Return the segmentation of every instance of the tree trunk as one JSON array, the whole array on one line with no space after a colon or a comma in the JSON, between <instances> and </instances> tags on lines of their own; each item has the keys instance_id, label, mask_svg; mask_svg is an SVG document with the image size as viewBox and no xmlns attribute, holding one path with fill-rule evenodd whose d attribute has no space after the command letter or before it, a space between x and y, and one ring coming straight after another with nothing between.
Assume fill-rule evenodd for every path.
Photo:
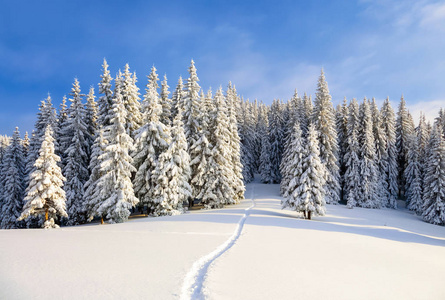
<instances>
[{"instance_id":1,"label":"tree trunk","mask_svg":"<svg viewBox=\"0 0 445 300\"><path fill-rule=\"evenodd\" d=\"M311 220L311 211L308 211L308 219Z\"/></svg>"},{"instance_id":2,"label":"tree trunk","mask_svg":"<svg viewBox=\"0 0 445 300\"><path fill-rule=\"evenodd\" d=\"M104 221L102 216L101 219L101 224L104 224Z\"/></svg>"},{"instance_id":3,"label":"tree trunk","mask_svg":"<svg viewBox=\"0 0 445 300\"><path fill-rule=\"evenodd\" d=\"M48 221L48 209L46 209L45 214L45 221Z\"/></svg>"}]
</instances>

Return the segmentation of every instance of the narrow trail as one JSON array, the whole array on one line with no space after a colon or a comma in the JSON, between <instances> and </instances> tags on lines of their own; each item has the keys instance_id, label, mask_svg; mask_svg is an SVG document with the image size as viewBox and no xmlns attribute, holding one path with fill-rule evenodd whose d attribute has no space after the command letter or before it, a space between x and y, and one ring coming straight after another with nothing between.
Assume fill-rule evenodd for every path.
<instances>
[{"instance_id":1,"label":"narrow trail","mask_svg":"<svg viewBox=\"0 0 445 300\"><path fill-rule=\"evenodd\" d=\"M240 237L246 220L250 213L250 210L256 206L254 195L255 184L252 184L251 195L250 199L252 203L251 207L246 208L244 213L231 237L213 251L197 260L186 275L184 279L180 298L181 300L200 299L205 299L205 296L203 292L203 286L209 266L218 258L232 247Z\"/></svg>"}]
</instances>

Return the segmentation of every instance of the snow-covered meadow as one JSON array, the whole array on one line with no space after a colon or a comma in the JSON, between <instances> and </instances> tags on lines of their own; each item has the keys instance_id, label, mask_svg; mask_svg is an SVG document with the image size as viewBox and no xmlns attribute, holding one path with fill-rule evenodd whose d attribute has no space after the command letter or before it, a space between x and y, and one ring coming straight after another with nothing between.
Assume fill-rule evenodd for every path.
<instances>
[{"instance_id":1,"label":"snow-covered meadow","mask_svg":"<svg viewBox=\"0 0 445 300\"><path fill-rule=\"evenodd\" d=\"M342 205L327 205L327 216L304 220L295 212L281 209L278 185L266 185L255 181L246 186L245 200L239 205L217 210L197 210L179 216L150 218L132 218L127 223L108 225L90 224L53 230L36 229L0 231L0 299L44 299L56 297L63 299L177 299L181 298L230 299L445 299L445 256L445 228L425 223L410 211L385 209L373 210L360 208L348 209Z\"/></svg>"}]
</instances>

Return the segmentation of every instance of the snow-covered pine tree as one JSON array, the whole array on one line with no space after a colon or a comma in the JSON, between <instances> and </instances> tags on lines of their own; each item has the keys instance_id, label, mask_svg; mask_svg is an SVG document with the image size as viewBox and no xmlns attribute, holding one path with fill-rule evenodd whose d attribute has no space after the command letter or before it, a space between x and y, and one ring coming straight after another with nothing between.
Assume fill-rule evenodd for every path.
<instances>
[{"instance_id":1,"label":"snow-covered pine tree","mask_svg":"<svg viewBox=\"0 0 445 300\"><path fill-rule=\"evenodd\" d=\"M378 168L377 191L379 198L381 202L381 206L386 206L386 198L388 187L388 183L386 169L387 171L388 154L386 144L386 136L383 130L382 118L374 97L371 104L371 113L372 117L374 141L375 143L376 157L375 162Z\"/></svg>"},{"instance_id":2,"label":"snow-covered pine tree","mask_svg":"<svg viewBox=\"0 0 445 300\"><path fill-rule=\"evenodd\" d=\"M283 152L284 136L284 129L282 125L284 122L280 102L279 100L274 100L270 108L269 115L269 131L270 149L269 158L270 156L271 170L270 174L271 183L278 183L281 181L280 166Z\"/></svg>"},{"instance_id":3,"label":"snow-covered pine tree","mask_svg":"<svg viewBox=\"0 0 445 300\"><path fill-rule=\"evenodd\" d=\"M167 150L169 146L171 138L169 128L163 124L160 120L162 112L162 107L159 102L158 85L158 77L156 69L153 65L149 76L145 95L143 101L143 109L144 125L136 131L135 148L132 156L136 172L133 182L134 187L134 191L142 206L147 206L149 213L157 214L161 199L156 196L160 192L155 189L159 179L160 174L155 173L158 162L159 156Z\"/></svg>"},{"instance_id":4,"label":"snow-covered pine tree","mask_svg":"<svg viewBox=\"0 0 445 300\"><path fill-rule=\"evenodd\" d=\"M217 113L215 121L215 128L212 139L214 142L211 159L209 163L210 172L214 175L213 181L207 182L211 184L212 194L216 197L210 203L206 203L206 207L211 208L219 208L226 204L233 204L237 203L235 192L232 185L233 180L233 165L230 160L231 156L229 121L227 106L221 86L216 93L214 99L216 105ZM203 187L203 189L207 189L208 185ZM207 191L206 194L210 194Z\"/></svg>"},{"instance_id":5,"label":"snow-covered pine tree","mask_svg":"<svg viewBox=\"0 0 445 300\"><path fill-rule=\"evenodd\" d=\"M240 140L238 124L241 121L237 121L237 115L240 109L239 106L240 101L238 99L235 87L229 82L228 89L226 95L226 102L228 122L229 136L229 164L231 165L232 173L232 179L231 177L230 182L234 195L234 199L233 199L235 203L240 203L240 201L244 200L244 196L245 188L243 180L242 171L243 167L241 163L240 146L241 141ZM218 104L218 100L216 100L217 106Z\"/></svg>"},{"instance_id":6,"label":"snow-covered pine tree","mask_svg":"<svg viewBox=\"0 0 445 300\"><path fill-rule=\"evenodd\" d=\"M85 193L84 194L84 202L83 211L86 213L87 221L91 221L95 216L102 201L101 192L97 185L100 178L104 175L101 171L101 165L103 157L104 149L105 151L106 142L103 137L104 130L101 126L96 132L94 143L91 148L91 157L89 165L90 175L88 180L84 186ZM101 215L101 223L104 224L104 215Z\"/></svg>"},{"instance_id":7,"label":"snow-covered pine tree","mask_svg":"<svg viewBox=\"0 0 445 300\"><path fill-rule=\"evenodd\" d=\"M409 136L412 134L410 123L408 110L406 108L406 104L403 95L402 95L399 106L397 115L396 126L396 142L397 152L398 174L398 178L399 196L406 196L404 188L406 181L404 177L404 173L407 165L407 157Z\"/></svg>"},{"instance_id":8,"label":"snow-covered pine tree","mask_svg":"<svg viewBox=\"0 0 445 300\"><path fill-rule=\"evenodd\" d=\"M99 85L99 93L103 95L99 97L98 102L98 118L97 122L100 126L104 127L110 124L111 109L113 102L112 82L113 78L112 78L108 69L108 65L106 59L104 59L102 67L103 67L103 73L101 76L101 82L97 85Z\"/></svg>"},{"instance_id":9,"label":"snow-covered pine tree","mask_svg":"<svg viewBox=\"0 0 445 300\"><path fill-rule=\"evenodd\" d=\"M303 164L301 174L296 190L293 191L293 196L296 200L294 201L299 204L296 210L304 213L304 216L310 220L313 214L322 216L326 213L325 200L325 179L327 170L320 157L320 152L318 144L318 134L315 129L315 125L311 124L308 129L308 134L307 139L303 153Z\"/></svg>"},{"instance_id":10,"label":"snow-covered pine tree","mask_svg":"<svg viewBox=\"0 0 445 300\"><path fill-rule=\"evenodd\" d=\"M54 137L57 142L58 140L57 146L56 144L55 152L60 158L59 166L63 169L63 163L61 163L65 161L65 152L69 144L66 143L68 142L63 136L63 132L67 125L68 117L68 112L66 102L66 96L63 96L62 102L60 105L57 117L57 126L53 129L54 133Z\"/></svg>"},{"instance_id":11,"label":"snow-covered pine tree","mask_svg":"<svg viewBox=\"0 0 445 300\"><path fill-rule=\"evenodd\" d=\"M442 128L440 122L435 122L428 145L428 164L427 162L424 184L423 204L422 211L422 217L426 222L438 225L445 225L445 192L444 194L445 186L445 144L442 132Z\"/></svg>"},{"instance_id":12,"label":"snow-covered pine tree","mask_svg":"<svg viewBox=\"0 0 445 300\"><path fill-rule=\"evenodd\" d=\"M90 88L89 92L87 96L86 111L86 121L88 136L86 137L88 141L89 145L88 149L90 150L92 145L94 142L96 133L98 126L97 122L98 114L98 108L97 104L95 100L94 89L95 88L91 87ZM90 151L88 154L88 161L89 163L90 155Z\"/></svg>"},{"instance_id":13,"label":"snow-covered pine tree","mask_svg":"<svg viewBox=\"0 0 445 300\"><path fill-rule=\"evenodd\" d=\"M407 167L405 171L404 177L406 178L406 184L405 189L407 198L408 208L413 211L420 214L422 207L422 188L421 167L419 157L419 140L416 134L411 134L408 141L408 156Z\"/></svg>"},{"instance_id":14,"label":"snow-covered pine tree","mask_svg":"<svg viewBox=\"0 0 445 300\"><path fill-rule=\"evenodd\" d=\"M309 98L305 92L304 94L301 106L299 110L300 121L303 134L303 137L307 135L308 128L311 123L311 117L313 113L313 106L312 101L310 95Z\"/></svg>"},{"instance_id":15,"label":"snow-covered pine tree","mask_svg":"<svg viewBox=\"0 0 445 300\"><path fill-rule=\"evenodd\" d=\"M179 108L183 109L184 107L183 99L184 97L184 87L182 77L179 77L177 85L175 89L172 94L171 103L171 120L175 119L178 112Z\"/></svg>"},{"instance_id":16,"label":"snow-covered pine tree","mask_svg":"<svg viewBox=\"0 0 445 300\"><path fill-rule=\"evenodd\" d=\"M66 201L64 190L62 188L65 179L58 164L59 158L55 153L53 133L50 125L47 125L42 143L39 152L39 156L35 162L35 169L30 175L30 181L26 191L26 195L24 202L23 210L18 220L22 220L34 215L45 215L45 219L44 228L59 227L53 223L58 215L62 217L67 217L65 201Z\"/></svg>"},{"instance_id":17,"label":"snow-covered pine tree","mask_svg":"<svg viewBox=\"0 0 445 300\"><path fill-rule=\"evenodd\" d=\"M422 191L423 194L424 183L423 185L425 175L427 159L426 154L427 154L426 150L428 142L429 136L426 120L425 115L421 113L419 122L419 126L416 129L419 156L418 157L420 169L420 179Z\"/></svg>"},{"instance_id":18,"label":"snow-covered pine tree","mask_svg":"<svg viewBox=\"0 0 445 300\"><path fill-rule=\"evenodd\" d=\"M242 174L244 183L248 183L252 181L254 177L255 167L255 159L254 155L255 149L255 137L254 124L253 117L251 109L251 105L248 100L241 103L242 117L243 117L242 126L240 129L241 149L241 161L243 168Z\"/></svg>"},{"instance_id":19,"label":"snow-covered pine tree","mask_svg":"<svg viewBox=\"0 0 445 300\"><path fill-rule=\"evenodd\" d=\"M360 106L360 111L359 115L360 123L358 139L360 146L360 178L361 192L358 204L359 206L367 208L380 208L381 204L381 200L378 193L378 168L376 162L376 158L375 143L374 139L372 118L368 100L365 98L363 102Z\"/></svg>"},{"instance_id":20,"label":"snow-covered pine tree","mask_svg":"<svg viewBox=\"0 0 445 300\"><path fill-rule=\"evenodd\" d=\"M22 141L23 152L24 158L24 164L26 164L26 160L28 153L30 145L30 141L28 132L25 132L25 135Z\"/></svg>"},{"instance_id":21,"label":"snow-covered pine tree","mask_svg":"<svg viewBox=\"0 0 445 300\"><path fill-rule=\"evenodd\" d=\"M201 193L196 196L196 198L201 199L201 203L207 208L218 207L220 204L216 202L219 201L213 193L213 185L216 170L213 165L215 165L213 156L214 152L212 150L215 143L213 134L215 130L216 124L217 110L212 95L211 89L210 89L205 97L201 92L201 97L203 104L200 117L202 132L200 139L194 146L201 148L200 149L199 163L196 170L203 170L193 180L195 181L191 183L201 187Z\"/></svg>"},{"instance_id":22,"label":"snow-covered pine tree","mask_svg":"<svg viewBox=\"0 0 445 300\"><path fill-rule=\"evenodd\" d=\"M282 196L284 197L282 201L282 208L290 207L289 208L297 211L302 203L303 198L299 196L296 192L299 186L301 177L303 173L303 167L304 147L305 147L301 129L300 123L295 121L293 131L291 135L287 149L286 161L287 161L286 165L282 165L282 174L283 178L280 187Z\"/></svg>"},{"instance_id":23,"label":"snow-covered pine tree","mask_svg":"<svg viewBox=\"0 0 445 300\"><path fill-rule=\"evenodd\" d=\"M4 181L2 185L2 195L0 195L3 202L2 204L1 221L1 228L6 229L20 228L24 227L24 222L18 222L17 219L20 215L23 207L23 199L25 188L24 184L25 174L24 170L25 166L25 160L23 152L23 147L21 141L19 132L17 126L12 136L11 143L8 147L4 155L1 172L4 174Z\"/></svg>"},{"instance_id":24,"label":"snow-covered pine tree","mask_svg":"<svg viewBox=\"0 0 445 300\"><path fill-rule=\"evenodd\" d=\"M118 87L114 93L113 104L110 114L110 124L104 128L103 138L107 143L102 154L97 158L100 162L99 178L96 183L100 198L95 200L100 204L94 206L98 209L90 214L103 217L113 223L118 223L126 221L130 214L130 209L136 205L139 201L134 195L133 186L131 180L131 173L137 171L133 166L133 160L128 152L134 150L133 140L127 132L125 125L127 119L125 115L127 111L124 106L122 96Z\"/></svg>"},{"instance_id":25,"label":"snow-covered pine tree","mask_svg":"<svg viewBox=\"0 0 445 300\"><path fill-rule=\"evenodd\" d=\"M260 121L259 119L260 126L261 148L260 163L259 168L261 180L264 183L268 184L273 183L272 172L272 166L270 154L271 154L271 146L269 137L270 133L270 127L268 119L267 106L261 106Z\"/></svg>"},{"instance_id":26,"label":"snow-covered pine tree","mask_svg":"<svg viewBox=\"0 0 445 300\"><path fill-rule=\"evenodd\" d=\"M135 132L142 124L142 117L140 100L139 95L139 89L136 84L137 81L136 74L132 74L127 63L124 68L124 72L119 80L115 80L115 85L119 84L120 86L119 90L120 90L124 107L127 111L125 119L125 127L127 131L131 138L135 139Z\"/></svg>"},{"instance_id":27,"label":"snow-covered pine tree","mask_svg":"<svg viewBox=\"0 0 445 300\"><path fill-rule=\"evenodd\" d=\"M172 140L167 150L160 154L154 174L156 178L155 195L158 204L153 211L154 216L171 215L175 215L184 211L183 202L191 197L192 190L189 184L190 174L190 158L187 152L187 143L184 132L181 115L177 115L174 120L171 132Z\"/></svg>"},{"instance_id":28,"label":"snow-covered pine tree","mask_svg":"<svg viewBox=\"0 0 445 300\"><path fill-rule=\"evenodd\" d=\"M191 197L195 198L201 193L202 187L201 178L203 175L204 170L200 166L200 162L202 155L201 146L198 144L204 142L201 138L202 134L201 122L202 110L201 100L199 95L200 87L198 83L199 80L196 72L196 68L192 59L189 69L188 68L189 76L184 93L184 98L182 102L183 118L184 128L188 146L191 163L191 184L193 192Z\"/></svg>"},{"instance_id":29,"label":"snow-covered pine tree","mask_svg":"<svg viewBox=\"0 0 445 300\"><path fill-rule=\"evenodd\" d=\"M252 118L253 123L252 125L254 133L253 138L253 152L252 152L254 159L254 163L253 165L254 169L254 173L259 173L259 169L261 152L261 138L262 138L260 134L261 130L260 129L260 105L257 100L258 99L255 99L251 106L252 115L253 119Z\"/></svg>"},{"instance_id":30,"label":"snow-covered pine tree","mask_svg":"<svg viewBox=\"0 0 445 300\"><path fill-rule=\"evenodd\" d=\"M66 202L67 212L69 216L68 225L76 225L85 223L87 218L83 210L84 202L84 185L89 177L89 172L88 167L89 163L90 143L89 145L90 138L86 121L86 111L82 101L82 96L80 88L79 81L75 79L71 93L72 98L69 99L71 104L68 110L68 118L66 127L63 131L63 137L71 141L65 152L66 159L66 163L63 169L63 173L66 179L64 188L66 195Z\"/></svg>"},{"instance_id":31,"label":"snow-covered pine tree","mask_svg":"<svg viewBox=\"0 0 445 300\"><path fill-rule=\"evenodd\" d=\"M345 159L344 192L348 208L356 207L361 194L360 169L360 145L358 141L359 129L359 107L355 98L350 102L349 109L349 114L347 126L347 134Z\"/></svg>"},{"instance_id":32,"label":"snow-covered pine tree","mask_svg":"<svg viewBox=\"0 0 445 300\"><path fill-rule=\"evenodd\" d=\"M164 125L169 126L171 125L171 120L172 120L171 116L172 106L172 100L168 97L170 93L168 89L169 89L169 87L167 83L167 77L168 76L164 75L164 79L162 82L161 86L160 101L162 108L162 112L160 118L160 120Z\"/></svg>"},{"instance_id":33,"label":"snow-covered pine tree","mask_svg":"<svg viewBox=\"0 0 445 300\"><path fill-rule=\"evenodd\" d=\"M331 204L337 204L340 199L340 181L338 161L338 150L337 133L335 121L335 115L334 110L329 92L328 85L325 79L324 73L322 69L318 82L316 96L314 104L314 108L312 117L312 121L318 134L321 161L325 164L327 171L325 181L327 185L325 189L326 195L326 203Z\"/></svg>"},{"instance_id":34,"label":"snow-covered pine tree","mask_svg":"<svg viewBox=\"0 0 445 300\"><path fill-rule=\"evenodd\" d=\"M346 97L345 97L342 104L337 106L336 115L336 125L338 137L339 152L338 153L339 157L338 158L339 167L340 185L340 199L344 199L344 183L345 185L344 177L346 168L345 163L345 156L347 149L347 138L348 136L347 131L347 127L349 112Z\"/></svg>"},{"instance_id":35,"label":"snow-covered pine tree","mask_svg":"<svg viewBox=\"0 0 445 300\"><path fill-rule=\"evenodd\" d=\"M397 151L396 140L395 115L388 98L386 98L381 109L383 131L386 141L387 160L386 165L387 193L385 198L383 202L386 207L397 209L398 183Z\"/></svg>"}]
</instances>

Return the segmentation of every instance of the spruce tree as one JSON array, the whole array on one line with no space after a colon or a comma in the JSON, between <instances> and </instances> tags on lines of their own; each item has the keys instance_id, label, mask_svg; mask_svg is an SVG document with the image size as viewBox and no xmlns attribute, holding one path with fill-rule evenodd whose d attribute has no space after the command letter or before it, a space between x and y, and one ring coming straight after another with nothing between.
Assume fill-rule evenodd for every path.
<instances>
[{"instance_id":1,"label":"spruce tree","mask_svg":"<svg viewBox=\"0 0 445 300\"><path fill-rule=\"evenodd\" d=\"M4 181L2 185L2 195L0 195L3 202L1 216L2 214L1 223L1 228L6 229L20 228L24 226L23 222L17 222L17 218L20 216L23 205L25 171L25 160L19 132L17 126L12 137L11 142L4 155L1 171L4 175Z\"/></svg>"},{"instance_id":2,"label":"spruce tree","mask_svg":"<svg viewBox=\"0 0 445 300\"><path fill-rule=\"evenodd\" d=\"M131 73L130 69L127 63L124 68L124 73L121 74L119 80L115 80L116 85L120 84L119 90L121 94L124 107L126 111L125 118L125 127L127 131L131 138L135 139L135 132L142 124L142 117L140 100L139 95L139 89L136 85L137 80L136 75Z\"/></svg>"},{"instance_id":3,"label":"spruce tree","mask_svg":"<svg viewBox=\"0 0 445 300\"><path fill-rule=\"evenodd\" d=\"M91 138L89 134L86 122L86 111L82 101L82 96L78 80L76 78L71 93L72 98L69 99L71 103L68 113L68 118L67 125L63 132L64 137L71 142L65 152L66 159L66 163L63 169L63 173L66 179L64 189L66 193L66 200L67 211L69 216L68 225L78 225L86 222L86 216L83 210L84 190L84 185L89 177L89 170L88 170L90 146L89 142Z\"/></svg>"},{"instance_id":4,"label":"spruce tree","mask_svg":"<svg viewBox=\"0 0 445 300\"><path fill-rule=\"evenodd\" d=\"M139 201L134 195L133 186L131 180L131 173L137 171L133 166L133 160L129 153L134 148L132 139L127 132L125 125L127 120L126 115L127 111L124 106L122 96L118 88L114 95L113 104L110 116L110 124L104 128L103 138L107 141L102 155L97 158L101 161L99 173L100 177L96 183L100 198L96 200L95 210L91 214L103 217L111 223L118 223L126 221L130 214L130 209L136 205Z\"/></svg>"},{"instance_id":5,"label":"spruce tree","mask_svg":"<svg viewBox=\"0 0 445 300\"><path fill-rule=\"evenodd\" d=\"M168 149L171 138L169 128L163 124L160 120L162 112L162 107L159 102L158 85L158 76L156 72L156 68L152 67L151 72L148 78L146 93L143 100L144 120L144 125L136 131L135 149L132 155L136 172L133 182L134 187L134 191L140 201L140 205L146 205L150 212L156 215L160 199L155 196L157 192L155 188L157 184L159 174L154 173L159 161L159 156Z\"/></svg>"},{"instance_id":6,"label":"spruce tree","mask_svg":"<svg viewBox=\"0 0 445 300\"><path fill-rule=\"evenodd\" d=\"M177 85L175 89L172 94L171 103L171 120L173 120L177 116L179 108L184 109L183 98L184 100L184 87L182 77L179 77Z\"/></svg>"},{"instance_id":7,"label":"spruce tree","mask_svg":"<svg viewBox=\"0 0 445 300\"><path fill-rule=\"evenodd\" d=\"M281 180L280 166L283 152L284 134L284 129L282 125L284 122L280 103L278 100L274 100L271 106L269 113L269 129L270 151L269 155L270 159L271 166L271 170L270 174L271 178L271 183L279 183Z\"/></svg>"},{"instance_id":8,"label":"spruce tree","mask_svg":"<svg viewBox=\"0 0 445 300\"><path fill-rule=\"evenodd\" d=\"M344 179L345 185L344 189L348 208L352 208L357 206L361 193L360 170L360 145L358 141L359 129L359 107L355 98L353 98L349 106L349 114L347 128L347 137L345 158L345 172Z\"/></svg>"},{"instance_id":9,"label":"spruce tree","mask_svg":"<svg viewBox=\"0 0 445 300\"><path fill-rule=\"evenodd\" d=\"M321 157L321 159L327 170L325 181L326 181L326 203L337 204L340 199L339 168L337 160L338 155L337 132L335 122L335 116L330 94L323 70L322 69L318 82L317 89L312 118L312 121L319 135L318 135Z\"/></svg>"},{"instance_id":10,"label":"spruce tree","mask_svg":"<svg viewBox=\"0 0 445 300\"><path fill-rule=\"evenodd\" d=\"M302 198L298 196L297 190L299 186L299 181L303 173L304 140L303 140L301 128L299 122L295 122L293 131L291 135L290 139L286 161L286 165L283 165L282 171L283 177L281 184L282 195L284 198L282 202L282 208L290 207L290 209L297 210L302 203Z\"/></svg>"},{"instance_id":11,"label":"spruce tree","mask_svg":"<svg viewBox=\"0 0 445 300\"><path fill-rule=\"evenodd\" d=\"M65 152L69 144L67 144L68 141L64 138L63 134L64 128L68 127L67 126L68 116L68 112L66 102L66 96L63 96L62 102L60 105L57 117L57 125L55 129L54 127L54 137L56 141L58 141L57 145L56 146L55 152L61 159L59 163L59 167L63 168L63 163L61 162L65 161Z\"/></svg>"},{"instance_id":12,"label":"spruce tree","mask_svg":"<svg viewBox=\"0 0 445 300\"><path fill-rule=\"evenodd\" d=\"M164 125L169 126L171 125L171 120L172 120L171 116L172 112L172 100L168 97L170 93L168 89L169 89L169 87L167 83L167 77L168 76L164 75L164 79L162 82L161 86L160 101L162 108L162 114L161 112L160 120Z\"/></svg>"},{"instance_id":13,"label":"spruce tree","mask_svg":"<svg viewBox=\"0 0 445 300\"><path fill-rule=\"evenodd\" d=\"M154 173L156 178L155 183L155 197L158 203L153 212L155 216L180 214L184 211L183 204L191 195L191 186L189 185L190 173L190 159L187 150L187 140L186 142L181 116L177 115L173 123L173 126L171 131L172 139L168 149L159 155L158 162Z\"/></svg>"},{"instance_id":14,"label":"spruce tree","mask_svg":"<svg viewBox=\"0 0 445 300\"><path fill-rule=\"evenodd\" d=\"M396 128L396 142L397 152L398 174L398 178L399 196L405 196L405 191L404 189L406 181L404 175L405 170L407 165L407 160L408 146L409 136L412 134L410 126L409 114L406 108L406 104L403 95L402 95L399 106L397 115Z\"/></svg>"},{"instance_id":15,"label":"spruce tree","mask_svg":"<svg viewBox=\"0 0 445 300\"><path fill-rule=\"evenodd\" d=\"M259 170L260 172L261 181L268 184L273 183L272 172L272 166L270 154L271 154L271 146L269 136L270 135L269 130L269 125L267 113L267 108L262 105L260 121L261 150Z\"/></svg>"},{"instance_id":16,"label":"spruce tree","mask_svg":"<svg viewBox=\"0 0 445 300\"><path fill-rule=\"evenodd\" d=\"M386 196L383 202L387 207L397 209L398 183L397 148L396 143L395 115L388 98L386 98L382 107L381 111L383 130L384 135L386 140L386 145L387 157L386 168L387 192Z\"/></svg>"},{"instance_id":17,"label":"spruce tree","mask_svg":"<svg viewBox=\"0 0 445 300\"><path fill-rule=\"evenodd\" d=\"M49 228L58 227L54 222L58 215L62 217L67 217L65 201L66 201L64 190L62 188L65 179L58 164L59 158L55 153L53 133L50 125L47 125L41 146L39 152L39 156L35 162L35 170L29 175L30 179L29 184L26 190L26 195L24 199L25 203L21 214L18 220L23 220L33 215L45 215L45 220L44 227Z\"/></svg>"},{"instance_id":18,"label":"spruce tree","mask_svg":"<svg viewBox=\"0 0 445 300\"><path fill-rule=\"evenodd\" d=\"M432 131L428 146L428 162L426 167L426 171L424 185L424 189L422 213L422 217L426 222L438 225L445 225L445 196L444 192L445 188L445 144L442 132L442 128L440 123L436 122Z\"/></svg>"},{"instance_id":19,"label":"spruce tree","mask_svg":"<svg viewBox=\"0 0 445 300\"><path fill-rule=\"evenodd\" d=\"M92 148L91 147L94 142L95 137L98 126L97 122L98 116L98 109L97 104L95 100L94 89L95 88L91 87L90 88L89 92L87 96L86 111L86 122L88 135L87 138L89 146L88 148ZM88 153L90 158L91 153Z\"/></svg>"},{"instance_id":20,"label":"spruce tree","mask_svg":"<svg viewBox=\"0 0 445 300\"><path fill-rule=\"evenodd\" d=\"M315 129L315 125L311 124L308 129L308 134L306 144L303 153L303 161L301 174L297 185L297 189L293 192L296 203L299 203L295 210L303 212L305 217L311 220L312 214L323 216L326 212L325 203L325 177L326 168L322 162L320 156L320 152L318 144L318 134Z\"/></svg>"},{"instance_id":21,"label":"spruce tree","mask_svg":"<svg viewBox=\"0 0 445 300\"><path fill-rule=\"evenodd\" d=\"M237 118L237 114L239 111L239 104L240 102L237 96L235 87L230 84L229 82L229 86L226 95L227 115L228 119L229 139L229 163L231 166L232 173L232 177L230 180L234 195L234 202L238 203L242 200L244 200L244 194L245 190L242 173L242 169L243 167L241 163L240 146L241 140L240 140L238 124Z\"/></svg>"},{"instance_id":22,"label":"spruce tree","mask_svg":"<svg viewBox=\"0 0 445 300\"><path fill-rule=\"evenodd\" d=\"M112 82L113 78L112 78L108 69L108 65L106 60L104 59L102 67L103 67L103 73L101 76L101 82L97 85L99 85L99 93L103 95L99 97L98 102L98 117L97 122L100 126L104 127L110 124L111 109L113 102L113 93L111 89L112 87Z\"/></svg>"},{"instance_id":23,"label":"spruce tree","mask_svg":"<svg viewBox=\"0 0 445 300\"><path fill-rule=\"evenodd\" d=\"M376 154L375 159L378 170L377 191L382 206L386 206L386 201L385 199L387 195L388 185L387 175L386 170L387 170L388 154L386 144L386 136L384 133L382 122L382 118L374 98L373 97L371 105L371 111L373 127L374 140L375 144Z\"/></svg>"},{"instance_id":24,"label":"spruce tree","mask_svg":"<svg viewBox=\"0 0 445 300\"><path fill-rule=\"evenodd\" d=\"M375 144L373 132L373 125L370 107L369 108L369 103L366 98L365 98L360 108L360 126L359 130L360 158L360 178L361 192L358 205L367 208L380 208L381 202L378 191L378 168L376 162L376 157Z\"/></svg>"},{"instance_id":25,"label":"spruce tree","mask_svg":"<svg viewBox=\"0 0 445 300\"><path fill-rule=\"evenodd\" d=\"M409 137L408 150L408 156L407 167L404 175L406 179L406 184L405 189L407 198L408 208L420 214L422 206L422 188L421 167L419 157L419 140L415 134L413 134Z\"/></svg>"}]
</instances>

